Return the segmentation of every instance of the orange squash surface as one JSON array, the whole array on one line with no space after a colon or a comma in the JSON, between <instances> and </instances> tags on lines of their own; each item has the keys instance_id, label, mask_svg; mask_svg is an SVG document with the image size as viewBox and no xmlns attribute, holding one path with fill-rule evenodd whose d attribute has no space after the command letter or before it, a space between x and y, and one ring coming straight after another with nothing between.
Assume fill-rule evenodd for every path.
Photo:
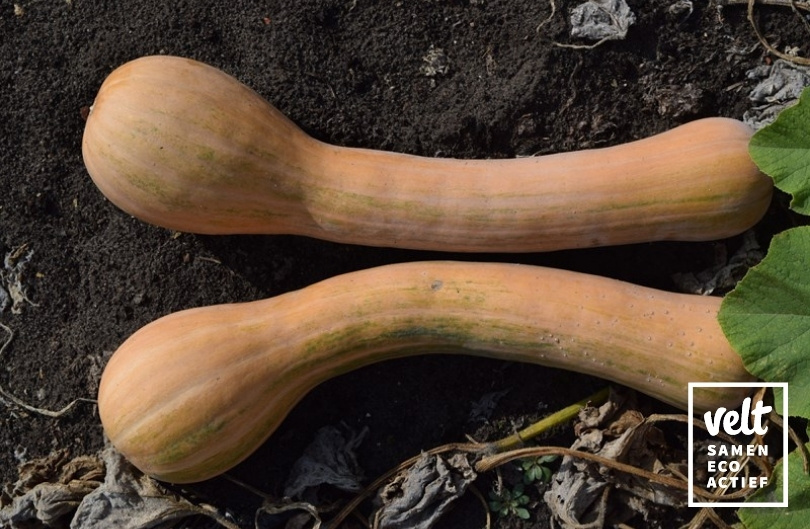
<instances>
[{"instance_id":1,"label":"orange squash surface","mask_svg":"<svg viewBox=\"0 0 810 529\"><path fill-rule=\"evenodd\" d=\"M625 385L685 409L688 382L753 381L716 322L721 298L671 293L586 274L532 266L444 261L389 265L338 276L302 289L260 301L195 308L167 315L138 330L116 350L102 375L98 400L101 421L112 444L141 470L163 481L195 482L219 475L246 458L270 436L300 399L321 382L370 363L407 355L450 352L478 355L577 371ZM696 389L694 405L700 410L738 407L747 389Z\"/></svg>"},{"instance_id":2,"label":"orange squash surface","mask_svg":"<svg viewBox=\"0 0 810 529\"><path fill-rule=\"evenodd\" d=\"M719 239L741 233L761 219L770 203L774 183L753 164L746 149L752 131L739 120L706 117L655 136L612 147L507 160L465 160L434 158L332 145L314 140L254 91L218 69L183 57L153 56L134 60L115 69L102 84L87 120L82 145L83 157L89 174L103 194L123 210L147 222L175 230L207 234L295 234L351 244L463 252L532 252L667 240L691 241Z\"/></svg>"}]
</instances>

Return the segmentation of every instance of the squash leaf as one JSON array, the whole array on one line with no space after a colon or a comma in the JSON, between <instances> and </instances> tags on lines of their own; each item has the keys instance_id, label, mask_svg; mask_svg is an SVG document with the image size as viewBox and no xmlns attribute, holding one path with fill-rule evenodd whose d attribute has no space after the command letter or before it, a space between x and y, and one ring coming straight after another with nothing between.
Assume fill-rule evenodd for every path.
<instances>
[{"instance_id":1,"label":"squash leaf","mask_svg":"<svg viewBox=\"0 0 810 529\"><path fill-rule=\"evenodd\" d=\"M781 391L777 392L777 411L783 414L810 418L810 265L810 227L799 227L782 232L774 237L766 256L759 264L749 270L747 274L723 300L718 317L722 329L733 348L739 353L746 368L754 375L768 382L787 382L789 386L789 411L781 410Z\"/></svg>"},{"instance_id":2,"label":"squash leaf","mask_svg":"<svg viewBox=\"0 0 810 529\"><path fill-rule=\"evenodd\" d=\"M761 171L773 178L776 187L792 196L791 209L801 214L810 215L810 87L803 90L798 103L781 111L776 120L755 133L749 143L749 154Z\"/></svg>"},{"instance_id":3,"label":"squash leaf","mask_svg":"<svg viewBox=\"0 0 810 529\"><path fill-rule=\"evenodd\" d=\"M803 460L799 451L795 450L787 456L788 466L788 507L782 508L763 508L743 507L738 510L738 516L746 529L805 529L810 515L810 488L808 484L810 479L803 467ZM784 464L784 458L777 463L774 474L768 486L756 492L746 501L751 503L758 502L777 502L782 500L782 484Z\"/></svg>"}]
</instances>

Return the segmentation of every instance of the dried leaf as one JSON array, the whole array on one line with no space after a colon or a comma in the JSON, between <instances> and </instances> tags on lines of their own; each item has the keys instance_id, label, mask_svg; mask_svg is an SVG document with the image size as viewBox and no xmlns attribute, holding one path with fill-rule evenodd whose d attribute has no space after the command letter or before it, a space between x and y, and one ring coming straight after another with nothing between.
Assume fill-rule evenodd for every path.
<instances>
[{"instance_id":1,"label":"dried leaf","mask_svg":"<svg viewBox=\"0 0 810 529\"><path fill-rule=\"evenodd\" d=\"M225 528L237 529L236 525L229 522L211 508L196 505L163 489L155 480L141 473L133 467L115 449L109 448L103 453L106 469L104 483L85 497L79 506L71 523L70 529L106 529L113 527L120 529L155 529L171 527L176 521L190 516L203 515L212 518Z\"/></svg>"},{"instance_id":2,"label":"dried leaf","mask_svg":"<svg viewBox=\"0 0 810 529\"><path fill-rule=\"evenodd\" d=\"M374 517L378 529L428 529L434 525L456 499L462 496L471 482L475 480L476 473L464 454L457 453L446 459L440 455L423 454L416 463L398 476L378 493L377 502L379 507Z\"/></svg>"},{"instance_id":3,"label":"dried leaf","mask_svg":"<svg viewBox=\"0 0 810 529\"><path fill-rule=\"evenodd\" d=\"M631 474L609 470L595 462L566 456L552 479L550 488L544 498L557 524L569 528L600 527L608 521L612 524L620 523L636 514L647 517L655 507L661 505L682 505L685 500L684 493ZM674 451L667 446L662 432L633 407L632 402L613 395L600 408L586 407L581 411L579 421L575 426L577 437L571 448L580 451L591 453L657 474L672 476L671 463L660 460L661 455ZM676 453L676 460L679 465L686 454ZM607 509L609 495L611 510Z\"/></svg>"},{"instance_id":4,"label":"dried leaf","mask_svg":"<svg viewBox=\"0 0 810 529\"><path fill-rule=\"evenodd\" d=\"M348 430L344 431L331 425L317 431L315 438L292 468L285 490L285 497L303 499L317 504L317 490L323 485L329 485L346 492L359 492L362 488L362 472L356 458L355 451L367 433L365 429L357 433Z\"/></svg>"},{"instance_id":5,"label":"dried leaf","mask_svg":"<svg viewBox=\"0 0 810 529\"><path fill-rule=\"evenodd\" d=\"M67 527L71 517L85 496L100 486L104 475L104 466L99 458L84 456L69 460L67 451L59 451L45 457L23 463L19 468L19 478L14 484L5 486L0 496L0 527L11 529L28 529L35 526L54 527Z\"/></svg>"},{"instance_id":6,"label":"dried leaf","mask_svg":"<svg viewBox=\"0 0 810 529\"><path fill-rule=\"evenodd\" d=\"M21 313L23 305L27 303L31 305L36 305L28 297L25 285L26 270L33 256L33 250L29 250L27 244L23 245L7 253L4 258L3 262L3 266L0 270L0 312L4 311L10 303L12 313L17 314Z\"/></svg>"},{"instance_id":7,"label":"dried leaf","mask_svg":"<svg viewBox=\"0 0 810 529\"><path fill-rule=\"evenodd\" d=\"M572 37L596 41L619 40L625 37L629 28L635 21L635 16L624 0L589 0L573 8L570 19L572 27L571 32Z\"/></svg>"}]
</instances>

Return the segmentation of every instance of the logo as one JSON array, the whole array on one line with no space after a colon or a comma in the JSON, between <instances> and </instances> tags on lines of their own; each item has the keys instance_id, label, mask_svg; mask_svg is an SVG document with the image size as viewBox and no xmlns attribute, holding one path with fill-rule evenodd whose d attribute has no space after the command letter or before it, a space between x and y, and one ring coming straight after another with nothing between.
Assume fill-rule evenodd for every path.
<instances>
[{"instance_id":1,"label":"logo","mask_svg":"<svg viewBox=\"0 0 810 529\"><path fill-rule=\"evenodd\" d=\"M697 414L693 408L695 390L702 388L782 388L782 409L787 411L788 395L787 383L730 383L688 383L689 428L688 437L688 507L787 507L788 487L787 468L783 470L782 483L771 483L756 464L755 458L765 458L775 455L770 453L775 447L760 442L773 426L767 425L767 416L774 410L759 400L754 403L752 397L745 398L740 408L732 411L723 407ZM725 502L722 498L712 499L696 492L704 491L720 496L735 492L751 492L771 486L781 487L781 501L745 502L740 497ZM788 454L788 431L784 427L781 432L782 440L782 454ZM696 423L696 419L703 422L700 428Z\"/></svg>"}]
</instances>

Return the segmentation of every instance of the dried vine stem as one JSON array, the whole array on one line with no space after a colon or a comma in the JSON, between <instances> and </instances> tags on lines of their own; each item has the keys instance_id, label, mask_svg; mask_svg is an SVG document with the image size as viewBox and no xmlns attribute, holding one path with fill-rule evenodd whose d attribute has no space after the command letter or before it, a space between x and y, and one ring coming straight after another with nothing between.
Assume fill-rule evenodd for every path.
<instances>
[{"instance_id":1,"label":"dried vine stem","mask_svg":"<svg viewBox=\"0 0 810 529\"><path fill-rule=\"evenodd\" d=\"M747 0L747 17L758 39L768 52L786 61L805 66L810 66L810 58L790 55L782 52L772 46L762 33L754 17L754 7L758 0ZM810 4L796 2L792 0L759 0L759 4L772 5L789 5L795 11L800 8L810 10Z\"/></svg>"},{"instance_id":2,"label":"dried vine stem","mask_svg":"<svg viewBox=\"0 0 810 529\"><path fill-rule=\"evenodd\" d=\"M328 529L336 529L367 498L394 476L410 467L426 454L433 455L450 452L459 452L476 456L475 470L479 473L487 472L514 460L547 455L559 455L587 460L615 470L640 477L688 493L688 479L684 476L666 476L595 454L565 447L549 446L540 446L514 449L515 445L573 417L571 411L575 408L580 409L587 404L606 400L608 389L603 389L587 398L557 412L551 416L511 436L492 442L451 443L437 447L404 461L376 479L346 505L328 524ZM716 501L739 499L749 496L751 491L741 490L731 493L713 493L699 487L693 487L693 493L705 500ZM644 420L651 424L668 421L689 422L689 416L682 414L652 414ZM708 519L722 529L726 527L712 509L704 509L700 514L702 520ZM772 474L772 469L758 461L753 462L769 478ZM735 443L734 439L720 431L718 437L726 442ZM706 424L699 419L693 418L694 425L705 430ZM772 415L773 421L778 427L782 427L782 421ZM761 399L764 395L758 394L756 398ZM805 458L806 469L808 465L808 458Z\"/></svg>"},{"instance_id":3,"label":"dried vine stem","mask_svg":"<svg viewBox=\"0 0 810 529\"><path fill-rule=\"evenodd\" d=\"M96 403L96 400L87 398L78 398L72 401L59 410L51 410L39 408L30 405L9 392L4 387L0 386L0 400L7 405L12 405L33 413L53 418L58 418L70 411L75 405L81 402ZM0 322L0 329L6 332L7 338L0 348L0 359L5 350L13 340L14 336L13 330Z\"/></svg>"},{"instance_id":4,"label":"dried vine stem","mask_svg":"<svg viewBox=\"0 0 810 529\"><path fill-rule=\"evenodd\" d=\"M788 7L795 10L804 10L810 12L810 2L805 2L790 0L757 0L760 5L779 7ZM716 3L720 6L743 5L747 5L750 0L720 0Z\"/></svg>"},{"instance_id":5,"label":"dried vine stem","mask_svg":"<svg viewBox=\"0 0 810 529\"><path fill-rule=\"evenodd\" d=\"M554 413L545 418L514 434L489 444L493 451L498 452L504 452L523 445L527 441L539 435L556 427L569 422L577 417L581 409L588 405L595 406L600 405L608 399L610 387L606 387L592 395Z\"/></svg>"},{"instance_id":6,"label":"dried vine stem","mask_svg":"<svg viewBox=\"0 0 810 529\"><path fill-rule=\"evenodd\" d=\"M490 511L489 506L486 499L480 491L471 483L468 490L478 499L482 506L485 513L486 520L485 521L485 529L491 529L492 523L492 519Z\"/></svg>"},{"instance_id":7,"label":"dried vine stem","mask_svg":"<svg viewBox=\"0 0 810 529\"><path fill-rule=\"evenodd\" d=\"M555 0L550 0L551 11L547 18L542 21L537 27L535 32L539 33L541 29L553 19L556 13L557 8L556 5Z\"/></svg>"},{"instance_id":8,"label":"dried vine stem","mask_svg":"<svg viewBox=\"0 0 810 529\"><path fill-rule=\"evenodd\" d=\"M546 455L562 455L589 460L617 470L631 474L684 491L688 490L687 480L658 474L594 454L563 447L543 446L513 449L515 445L566 421L570 421L576 414L571 413L574 408L578 410L588 404L600 403L607 399L609 388L605 388L586 398L517 433L494 442L486 442L452 443L436 447L402 462L376 479L350 501L328 524L328 529L335 529L367 498L394 476L410 467L425 455L436 455L449 452L460 452L477 456L478 460L475 465L475 470L480 473L490 471L513 460ZM696 487L693 492L704 499L725 500L745 497L750 492L744 491L722 495L714 494ZM651 423L674 420L688 422L688 417L684 415L668 415L654 414L645 419ZM696 424L705 428L705 424L695 419Z\"/></svg>"},{"instance_id":9,"label":"dried vine stem","mask_svg":"<svg viewBox=\"0 0 810 529\"><path fill-rule=\"evenodd\" d=\"M630 474L680 490L688 491L688 483L680 479L653 473L649 471L594 454L569 448L549 446L544 447L539 446L514 450L506 453L491 455L483 458L476 464L476 471L485 472L517 459L547 455L559 455L588 460L619 471ZM720 495L711 493L698 487L693 487L695 494L705 499L716 500L723 500L741 498L751 494L747 491L740 491L730 494Z\"/></svg>"},{"instance_id":10,"label":"dried vine stem","mask_svg":"<svg viewBox=\"0 0 810 529\"><path fill-rule=\"evenodd\" d=\"M660 475L623 463L594 454L569 448L546 446L540 446L513 450L483 457L476 465L476 471L485 472L513 460L528 457L536 457L546 455L560 455L580 458L598 463L610 468L631 474L681 490L688 491L688 483L685 477L678 478ZM698 487L692 487L695 494L707 500L726 500L747 497L751 492L743 490L728 494L714 494ZM689 416L682 414L653 414L646 418L645 422L652 424L671 421L684 422L689 422ZM772 474L772 469L767 468L758 461L753 461L769 479ZM722 432L718 432L718 437L726 442L735 443L734 439ZM698 428L706 429L705 423L699 419L692 418L694 423Z\"/></svg>"},{"instance_id":11,"label":"dried vine stem","mask_svg":"<svg viewBox=\"0 0 810 529\"><path fill-rule=\"evenodd\" d=\"M404 461L375 480L349 502L329 523L329 528L334 529L368 497L395 475L412 466L425 455L436 455L453 451L477 455L483 455L511 449L534 437L559 425L572 420L583 407L589 404L601 403L608 399L609 387L606 387L583 400L556 412L540 421L514 434L494 442L486 442L452 443L439 446ZM487 523L490 523L488 513Z\"/></svg>"}]
</instances>

